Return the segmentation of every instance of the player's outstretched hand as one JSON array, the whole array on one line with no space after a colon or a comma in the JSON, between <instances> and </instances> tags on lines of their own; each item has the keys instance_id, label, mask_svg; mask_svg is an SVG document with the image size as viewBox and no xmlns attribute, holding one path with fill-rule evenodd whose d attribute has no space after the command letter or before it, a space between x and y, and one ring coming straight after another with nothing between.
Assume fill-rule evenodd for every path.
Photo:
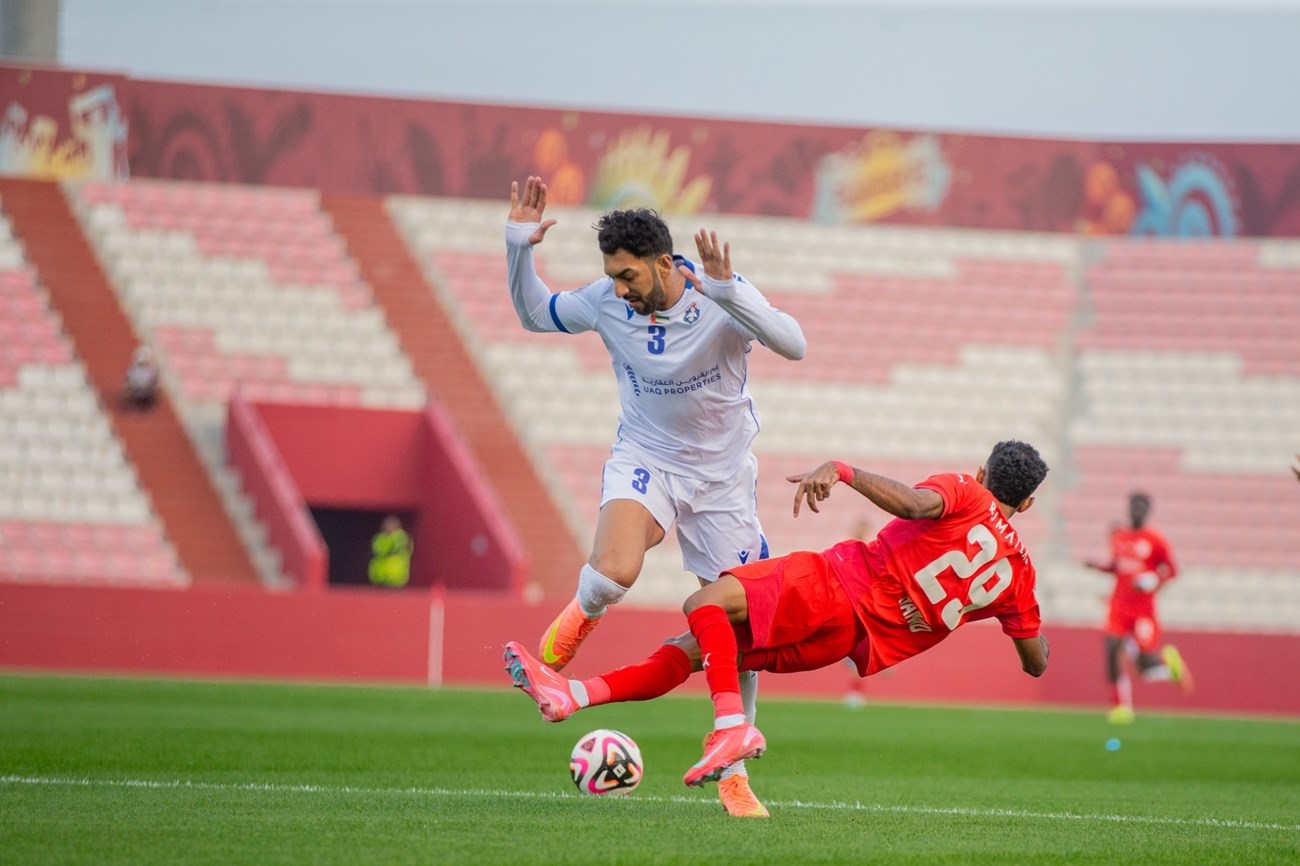
<instances>
[{"instance_id":1,"label":"player's outstretched hand","mask_svg":"<svg viewBox=\"0 0 1300 866\"><path fill-rule=\"evenodd\" d=\"M726 281L733 279L734 273L731 266L729 242L720 244L716 232L711 232L701 228L695 235L695 240L701 263L706 275L715 280ZM685 268L685 275L689 277L694 276Z\"/></svg>"},{"instance_id":2,"label":"player's outstretched hand","mask_svg":"<svg viewBox=\"0 0 1300 866\"><path fill-rule=\"evenodd\" d=\"M832 487L840 480L837 465L832 461L823 464L811 472L795 475L787 476L787 480L797 485L795 493L793 511L796 518L799 514L802 503L806 500L809 510L819 514L817 503L828 498Z\"/></svg>"},{"instance_id":3,"label":"player's outstretched hand","mask_svg":"<svg viewBox=\"0 0 1300 866\"><path fill-rule=\"evenodd\" d=\"M542 222L547 198L547 189L540 177L529 176L521 198L517 181L512 182L511 199L511 209L508 217L510 221L524 223L538 222L540 227L529 236L530 244L535 245L541 243L546 232L557 222L553 219Z\"/></svg>"}]
</instances>

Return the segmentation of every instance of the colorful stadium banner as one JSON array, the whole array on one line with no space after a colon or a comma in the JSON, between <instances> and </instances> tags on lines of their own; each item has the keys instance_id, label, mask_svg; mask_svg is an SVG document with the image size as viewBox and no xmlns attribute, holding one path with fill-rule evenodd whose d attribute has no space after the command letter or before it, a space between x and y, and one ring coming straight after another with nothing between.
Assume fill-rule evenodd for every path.
<instances>
[{"instance_id":1,"label":"colorful stadium banner","mask_svg":"<svg viewBox=\"0 0 1300 866\"><path fill-rule=\"evenodd\" d=\"M48 69L0 67L0 174L41 179L84 179L111 180L129 177L127 158L128 131L120 100L127 81L124 76Z\"/></svg>"},{"instance_id":2,"label":"colorful stadium banner","mask_svg":"<svg viewBox=\"0 0 1300 866\"><path fill-rule=\"evenodd\" d=\"M634 115L196 85L129 79L119 86L130 124L130 163L134 176L309 187L342 194L418 194L504 199L509 181L538 173L548 181L553 202L605 208L643 204L670 213L716 212L806 218L825 223L876 223L1121 235L1185 236L1300 236L1300 145L1089 142ZM28 89L62 93L66 102L77 73L0 67L0 99L9 104L17 76L26 74Z\"/></svg>"}]
</instances>

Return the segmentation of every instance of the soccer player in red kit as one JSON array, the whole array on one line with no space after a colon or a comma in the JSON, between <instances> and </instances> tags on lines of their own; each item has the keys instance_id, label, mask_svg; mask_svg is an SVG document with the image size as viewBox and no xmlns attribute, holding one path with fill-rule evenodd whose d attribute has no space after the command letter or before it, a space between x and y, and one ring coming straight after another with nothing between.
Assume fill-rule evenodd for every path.
<instances>
[{"instance_id":1,"label":"soccer player in red kit","mask_svg":"<svg viewBox=\"0 0 1300 866\"><path fill-rule=\"evenodd\" d=\"M766 746L762 733L746 721L737 683L739 670L790 672L820 668L850 657L862 676L870 676L939 643L964 622L996 617L1016 648L1023 671L1038 677L1047 669L1048 644L1041 634L1033 564L1009 518L1029 508L1048 468L1034 447L1015 440L998 443L976 475L938 474L913 487L834 461L787 479L796 484L794 515L804 503L815 513L837 483L845 483L896 517L870 541L848 539L822 552L798 552L733 568L695 593L684 604L690 632L668 641L646 660L585 681L567 680L539 663L517 642L506 644L506 668L517 686L532 698L547 721L560 721L583 708L605 703L652 699L682 684L693 671L704 670L715 708L715 725L701 759L684 775L686 785L697 786L717 779L728 763L761 755Z\"/></svg>"},{"instance_id":2,"label":"soccer player in red kit","mask_svg":"<svg viewBox=\"0 0 1300 866\"><path fill-rule=\"evenodd\" d=\"M1151 496L1135 491L1129 498L1130 527L1116 527L1110 532L1111 558L1110 563L1084 562L1091 568L1115 575L1115 585L1110 598L1105 641L1108 680L1112 691L1112 707L1107 716L1112 723L1125 724L1134 721L1131 686L1124 660L1125 653L1135 654L1139 675L1146 681L1174 681L1189 692L1192 685L1191 674L1176 647L1162 644L1162 635L1155 608L1155 594L1178 575L1168 543L1162 535L1146 525L1152 506Z\"/></svg>"}]
</instances>

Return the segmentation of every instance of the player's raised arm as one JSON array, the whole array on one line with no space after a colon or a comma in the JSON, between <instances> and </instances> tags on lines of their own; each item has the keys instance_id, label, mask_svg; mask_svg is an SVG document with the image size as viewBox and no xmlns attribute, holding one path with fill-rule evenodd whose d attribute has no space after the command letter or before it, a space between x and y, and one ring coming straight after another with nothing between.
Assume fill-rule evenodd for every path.
<instances>
[{"instance_id":1,"label":"player's raised arm","mask_svg":"<svg viewBox=\"0 0 1300 866\"><path fill-rule=\"evenodd\" d=\"M512 182L511 197L511 208L508 218L509 222L525 224L537 224L535 230L530 233L527 239L530 245L536 245L542 242L546 233L557 221L553 219L542 222L547 199L547 187L539 177L530 176L527 181L521 198L517 181Z\"/></svg>"},{"instance_id":2,"label":"player's raised arm","mask_svg":"<svg viewBox=\"0 0 1300 866\"><path fill-rule=\"evenodd\" d=\"M679 268L687 279L697 284L700 291L724 309L742 326L763 344L780 355L792 360L800 360L806 352L807 343L799 323L790 315L773 307L753 285L736 276L731 265L729 243L719 243L717 233L701 229L694 235L703 271L702 277L684 266Z\"/></svg>"},{"instance_id":3,"label":"player's raised arm","mask_svg":"<svg viewBox=\"0 0 1300 866\"><path fill-rule=\"evenodd\" d=\"M537 275L532 255L532 247L542 242L547 231L556 223L554 219L543 221L547 195L546 187L539 177L529 176L521 195L517 181L511 184L511 205L505 231L507 258L508 282L514 307L522 325L529 331L553 331L549 306L552 292Z\"/></svg>"},{"instance_id":4,"label":"player's raised arm","mask_svg":"<svg viewBox=\"0 0 1300 866\"><path fill-rule=\"evenodd\" d=\"M796 518L804 501L813 512L820 512L817 503L826 499L836 482L846 483L885 511L904 519L933 519L942 516L944 507L943 499L936 491L925 488L913 488L892 479L852 467L838 461L828 461L809 473L787 476L787 480L797 485L794 503L794 514Z\"/></svg>"}]
</instances>

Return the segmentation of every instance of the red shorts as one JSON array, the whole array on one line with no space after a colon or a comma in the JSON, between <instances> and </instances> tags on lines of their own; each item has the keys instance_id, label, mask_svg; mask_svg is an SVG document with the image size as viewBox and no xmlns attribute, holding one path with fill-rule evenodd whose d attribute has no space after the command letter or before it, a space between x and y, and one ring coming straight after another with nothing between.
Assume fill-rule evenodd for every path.
<instances>
[{"instance_id":1,"label":"red shorts","mask_svg":"<svg viewBox=\"0 0 1300 866\"><path fill-rule=\"evenodd\" d=\"M746 594L748 621L736 627L742 670L766 670L776 672L792 672L818 669L845 659L866 633L855 616L847 593L822 553L798 552L782 557L764 560L726 571L739 579Z\"/></svg>"},{"instance_id":2,"label":"red shorts","mask_svg":"<svg viewBox=\"0 0 1300 866\"><path fill-rule=\"evenodd\" d=\"M1108 618L1107 633L1112 636L1122 638L1131 636L1142 654L1156 654L1162 646L1161 631L1158 621L1154 617L1126 611L1111 611Z\"/></svg>"}]
</instances>

